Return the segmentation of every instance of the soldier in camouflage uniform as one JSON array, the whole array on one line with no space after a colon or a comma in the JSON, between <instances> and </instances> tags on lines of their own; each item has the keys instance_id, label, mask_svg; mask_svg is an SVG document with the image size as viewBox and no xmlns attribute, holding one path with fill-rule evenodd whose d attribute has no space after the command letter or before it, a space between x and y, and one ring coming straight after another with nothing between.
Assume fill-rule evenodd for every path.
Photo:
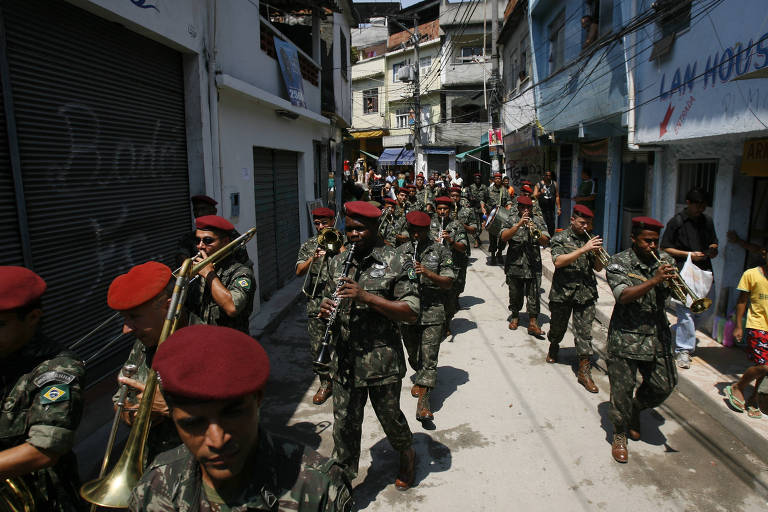
<instances>
[{"instance_id":1,"label":"soldier in camouflage uniform","mask_svg":"<svg viewBox=\"0 0 768 512\"><path fill-rule=\"evenodd\" d=\"M501 173L494 173L494 183L488 188L488 198L485 204L484 214L488 216L494 208L499 207L499 211L506 207L510 202L508 191L502 184L502 177ZM506 243L500 236L500 226L498 221L493 225L485 227L489 233L489 252L491 256L490 264L494 265L503 261L503 253Z\"/></svg>"},{"instance_id":2,"label":"soldier in camouflage uniform","mask_svg":"<svg viewBox=\"0 0 768 512\"><path fill-rule=\"evenodd\" d=\"M80 484L76 459L72 449L83 411L84 364L71 352L44 336L39 329L42 313L41 298L47 286L37 274L23 267L1 266L0 271L0 403L3 413L0 417L0 488L4 497L8 486L7 479L28 490L36 505L27 502L34 510L59 512L85 510L84 503L79 499L78 490ZM18 503L19 510L23 510L24 504Z\"/></svg>"},{"instance_id":3,"label":"soldier in camouflage uniform","mask_svg":"<svg viewBox=\"0 0 768 512\"><path fill-rule=\"evenodd\" d=\"M411 394L418 399L415 418L419 421L430 421L434 419L429 400L431 391L437 384L437 367L440 344L443 338L443 331L446 318L443 304L445 291L451 289L455 274L451 252L448 248L435 242L429 235L431 218L423 212L411 212L407 217L411 240L397 249L408 260L412 261L412 269L408 270L409 279L418 282L421 310L417 324L401 324L400 329L410 365L416 372Z\"/></svg>"},{"instance_id":4,"label":"soldier in camouflage uniform","mask_svg":"<svg viewBox=\"0 0 768 512\"><path fill-rule=\"evenodd\" d=\"M434 212L434 194L431 189L424 185L424 178L423 174L419 174L416 179L416 198L419 210L430 214Z\"/></svg>"},{"instance_id":5,"label":"soldier in camouflage uniform","mask_svg":"<svg viewBox=\"0 0 768 512\"><path fill-rule=\"evenodd\" d=\"M488 189L486 185L481 183L481 177L480 173L475 173L473 179L473 183L466 188L467 192L467 197L472 207L479 222L485 213L485 206L488 196ZM479 247L480 242L479 238L482 230L482 225L474 235L474 247Z\"/></svg>"},{"instance_id":6,"label":"soldier in camouflage uniform","mask_svg":"<svg viewBox=\"0 0 768 512\"><path fill-rule=\"evenodd\" d=\"M412 211L419 211L419 205L418 198L416 194L416 186L413 184L409 184L405 186L408 193L406 201L405 212L406 214Z\"/></svg>"},{"instance_id":7,"label":"soldier in camouflage uniform","mask_svg":"<svg viewBox=\"0 0 768 512\"><path fill-rule=\"evenodd\" d=\"M457 278L459 282L457 284L457 298L463 293L465 288L467 271L471 254L471 244L468 242L480 231L480 223L469 203L467 199L461 197L461 187L452 187L450 190L450 195L453 202L453 214L455 218L463 227L467 235L466 253L464 258L459 258L460 265L457 271Z\"/></svg>"},{"instance_id":8,"label":"soldier in camouflage uniform","mask_svg":"<svg viewBox=\"0 0 768 512\"><path fill-rule=\"evenodd\" d=\"M147 380L171 299L173 288L171 269L161 263L151 261L134 267L127 273L116 277L110 285L107 297L109 307L121 313L124 321L123 333L135 335L136 340L124 366L135 365L136 371L133 376L119 375L118 382L130 387L122 417L127 426L132 424ZM181 441L170 418L167 406L158 392L152 407L153 420L147 440L144 464L150 463L159 453L181 445ZM116 405L120 394L118 390L111 399Z\"/></svg>"},{"instance_id":9,"label":"soldier in camouflage uniform","mask_svg":"<svg viewBox=\"0 0 768 512\"><path fill-rule=\"evenodd\" d=\"M405 362L397 323L416 323L420 307L417 283L409 279L407 268L411 261L376 238L380 211L365 202L348 202L345 206L347 215L345 228L350 243L355 247L333 258L320 314L327 319L335 308L334 293L338 289L337 297L339 312L334 326L337 332L330 372L334 381L334 454L353 480L358 470L364 406L369 397L389 442L400 455L400 464L395 486L403 491L413 484L415 456L412 446L412 435L399 404L402 379L405 374ZM346 258L352 258L349 277L341 277Z\"/></svg>"},{"instance_id":10,"label":"soldier in camouflage uniform","mask_svg":"<svg viewBox=\"0 0 768 512\"><path fill-rule=\"evenodd\" d=\"M452 319L459 309L458 297L465 284L466 278L466 268L468 264L468 258L469 242L461 221L451 219L451 210L454 202L447 196L443 196L436 199L437 207L437 212L431 223L431 235L432 239L440 242L451 250L454 267L457 273L450 291L447 295L445 303L446 322L445 327L445 336L451 336L450 324Z\"/></svg>"},{"instance_id":11,"label":"soldier in camouflage uniform","mask_svg":"<svg viewBox=\"0 0 768 512\"><path fill-rule=\"evenodd\" d=\"M515 331L519 323L519 313L523 305L523 301L527 296L527 310L529 317L528 334L539 337L544 334L537 324L539 309L539 285L542 268L540 249L540 245L547 245L549 241L545 224L541 217L531 216L531 199L524 196L517 196L517 212L510 210L510 216L504 216L502 227L501 239L509 244L505 262L506 281L509 288L509 308L511 312L508 328ZM540 237L534 240L529 227L529 221L533 223L540 232Z\"/></svg>"},{"instance_id":12,"label":"soldier in camouflage uniform","mask_svg":"<svg viewBox=\"0 0 768 512\"><path fill-rule=\"evenodd\" d=\"M617 462L624 463L628 461L627 434L634 440L640 440L639 412L643 409L659 406L669 395L677 384L677 373L674 359L671 333L665 310L665 303L670 293L667 281L676 276L676 268L671 257L664 255L660 265L654 258L659 244L659 233L663 225L655 219L644 217L632 218L632 247L612 257L606 271L607 279L616 300L609 327L607 346L607 369L611 391L611 408L609 416L614 428L612 455ZM642 383L634 394L638 370L642 376Z\"/></svg>"},{"instance_id":13,"label":"soldier in camouflage uniform","mask_svg":"<svg viewBox=\"0 0 768 512\"><path fill-rule=\"evenodd\" d=\"M391 198L385 198L384 203L382 221L380 225L380 236L389 246L397 246L396 232L397 226L397 220L395 213L398 202L396 200Z\"/></svg>"},{"instance_id":14,"label":"soldier in camouflage uniform","mask_svg":"<svg viewBox=\"0 0 768 512\"><path fill-rule=\"evenodd\" d=\"M184 444L157 457L131 492L129 507L130 511L193 510L204 512L228 510L287 510L305 512L348 512L352 507L350 484L339 465L305 446L271 434L259 425L261 404L264 398L264 387L269 371L269 362L265 350L253 338L233 329L206 325L196 325L178 330L159 347L154 362L165 398ZM189 378L190 372L195 372L195 378Z\"/></svg>"},{"instance_id":15,"label":"soldier in camouflage uniform","mask_svg":"<svg viewBox=\"0 0 768 512\"><path fill-rule=\"evenodd\" d=\"M404 186L397 191L397 204L394 211L394 217L393 230L395 238L395 246L397 246L408 241L407 223L405 218L408 206L407 202L408 192Z\"/></svg>"},{"instance_id":16,"label":"soldier in camouflage uniform","mask_svg":"<svg viewBox=\"0 0 768 512\"><path fill-rule=\"evenodd\" d=\"M591 366L590 359L593 354L592 339L592 325L595 314L595 304L598 296L596 279L594 273L602 270L602 265L595 252L602 247L602 242L598 237L590 238L585 231L594 215L585 205L575 205L569 227L554 236L551 241L551 255L555 267L549 299L551 316L550 331L548 337L550 344L546 360L547 364L557 362L559 346L567 330L569 318L573 315L573 331L578 362L577 380L590 392L597 393L598 389L591 376Z\"/></svg>"},{"instance_id":17,"label":"soldier in camouflage uniform","mask_svg":"<svg viewBox=\"0 0 768 512\"><path fill-rule=\"evenodd\" d=\"M253 264L249 259L245 248L239 248L214 266L208 265L199 271L200 278L190 286L186 304L190 313L189 324L203 323L235 328L247 334L249 330L249 320L252 312L255 290L255 283L253 277ZM193 262L196 263L223 247L237 236L233 225L222 217L211 215L196 219L196 236L197 248L200 254Z\"/></svg>"},{"instance_id":18,"label":"soldier in camouflage uniform","mask_svg":"<svg viewBox=\"0 0 768 512\"><path fill-rule=\"evenodd\" d=\"M306 278L306 284L304 291L308 296L307 308L308 328L312 362L316 361L325 330L325 323L318 317L322 295L326 283L321 280L321 260L326 267L334 254L326 254L326 249L318 245L318 235L324 229L333 227L334 211L329 208L316 208L312 211L313 221L317 234L309 239L301 246L296 263L296 276L303 276L309 272L311 277ZM325 403L332 393L332 384L327 367L313 364L313 370L319 379L319 387L313 398L313 404L320 405Z\"/></svg>"},{"instance_id":19,"label":"soldier in camouflage uniform","mask_svg":"<svg viewBox=\"0 0 768 512\"><path fill-rule=\"evenodd\" d=\"M531 198L532 202L532 214L543 218L543 213L537 200L533 196L533 190L529 183L531 182L526 182L526 184L523 184L520 189L521 191L520 195L525 196ZM554 234L550 233L550 237Z\"/></svg>"}]
</instances>

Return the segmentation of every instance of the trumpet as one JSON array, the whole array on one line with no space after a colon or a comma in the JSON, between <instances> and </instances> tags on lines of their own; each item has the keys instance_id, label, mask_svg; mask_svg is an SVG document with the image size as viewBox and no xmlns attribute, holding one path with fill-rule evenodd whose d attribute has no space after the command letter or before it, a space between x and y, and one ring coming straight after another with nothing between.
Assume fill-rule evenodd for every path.
<instances>
[{"instance_id":1,"label":"trumpet","mask_svg":"<svg viewBox=\"0 0 768 512\"><path fill-rule=\"evenodd\" d=\"M330 352L329 348L332 335L332 331L338 312L340 301L337 296L344 282L341 278L348 277L356 244L352 243L349 247L344 263L342 271L332 298L335 307L328 319L323 339L321 343L321 349L315 362L319 366L327 367L330 360Z\"/></svg>"},{"instance_id":2,"label":"trumpet","mask_svg":"<svg viewBox=\"0 0 768 512\"><path fill-rule=\"evenodd\" d=\"M380 238L384 239L386 231L390 228L394 221L394 214L392 210L388 208L385 208L380 221L378 230L377 235Z\"/></svg>"},{"instance_id":3,"label":"trumpet","mask_svg":"<svg viewBox=\"0 0 768 512\"><path fill-rule=\"evenodd\" d=\"M684 305L687 304L687 297L690 297L692 301L690 308L692 312L697 314L705 311L712 305L712 300L708 298L700 298L695 295L676 270L676 275L670 280L668 282L672 293L675 298ZM655 252L651 250L651 254L656 261L660 264L663 263Z\"/></svg>"},{"instance_id":4,"label":"trumpet","mask_svg":"<svg viewBox=\"0 0 768 512\"><path fill-rule=\"evenodd\" d=\"M10 477L0 481L0 510L11 512L34 512L38 510L35 496L27 483L23 477Z\"/></svg>"},{"instance_id":5,"label":"trumpet","mask_svg":"<svg viewBox=\"0 0 768 512\"><path fill-rule=\"evenodd\" d=\"M530 235L532 239L538 241L541 237L542 235L540 230L536 228L535 224L533 220L529 219L527 225Z\"/></svg>"},{"instance_id":6,"label":"trumpet","mask_svg":"<svg viewBox=\"0 0 768 512\"><path fill-rule=\"evenodd\" d=\"M596 250L596 257L600 263L604 268L608 266L610 260L610 256L606 250L602 246ZM587 230L584 231L590 239L594 236Z\"/></svg>"},{"instance_id":7,"label":"trumpet","mask_svg":"<svg viewBox=\"0 0 768 512\"><path fill-rule=\"evenodd\" d=\"M311 291L308 290L308 286L312 272L311 265L306 275L302 288L302 292L307 296L311 298L315 297L319 281L320 273L326 260L328 254L334 255L339 253L343 242L343 238L340 231L332 227L328 227L321 230L317 238L317 243L315 251L320 248L324 248L325 252L321 258L318 267L318 273Z\"/></svg>"}]
</instances>

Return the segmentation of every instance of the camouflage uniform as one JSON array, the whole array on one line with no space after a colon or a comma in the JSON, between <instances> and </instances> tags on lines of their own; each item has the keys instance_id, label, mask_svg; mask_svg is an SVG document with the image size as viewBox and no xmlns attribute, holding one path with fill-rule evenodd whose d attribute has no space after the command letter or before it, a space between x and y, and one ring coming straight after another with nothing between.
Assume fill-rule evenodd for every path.
<instances>
[{"instance_id":1,"label":"camouflage uniform","mask_svg":"<svg viewBox=\"0 0 768 512\"><path fill-rule=\"evenodd\" d=\"M81 420L83 409L82 393L84 384L85 368L72 352L62 351L62 347L37 333L31 341L17 352L0 361L0 404L3 412L0 416L0 451L10 449L25 443L60 457L54 466L29 473L21 478L33 494L37 503L37 510L54 511L72 511L85 509L85 504L79 497L78 490L80 485L76 459L72 449L75 439L75 432Z\"/></svg>"},{"instance_id":2,"label":"camouflage uniform","mask_svg":"<svg viewBox=\"0 0 768 512\"><path fill-rule=\"evenodd\" d=\"M677 373L672 352L673 348L671 333L665 310L665 302L670 295L669 287L662 284L655 286L644 295L627 304L618 303L621 293L628 287L635 286L653 277L658 266L655 261L648 265L636 255L635 250L631 248L612 256L606 274L616 300L609 327L607 346L608 357L607 368L611 390L611 410L609 416L617 433L623 433L630 427L637 428L639 412L643 409L658 406L667 398L677 384ZM638 369L644 380L633 397ZM674 265L674 260L663 252L662 261Z\"/></svg>"},{"instance_id":3,"label":"camouflage uniform","mask_svg":"<svg viewBox=\"0 0 768 512\"><path fill-rule=\"evenodd\" d=\"M550 330L548 336L549 343L560 344L567 329L569 318L573 312L573 331L577 356L589 356L593 354L591 329L595 314L595 304L598 296L596 278L594 273L595 259L594 252L580 255L577 259L566 266L555 269L549 297L549 306L551 314ZM553 263L560 256L568 254L582 247L590 239L586 234L578 235L570 227L554 236L551 241L551 252Z\"/></svg>"},{"instance_id":4,"label":"camouflage uniform","mask_svg":"<svg viewBox=\"0 0 768 512\"><path fill-rule=\"evenodd\" d=\"M165 418L161 420L153 419L148 435L145 453L144 467L151 462L156 456L163 452L176 447L182 443L177 431L170 418ZM146 383L154 354L158 347L148 348L137 340L134 344L125 365L131 364L137 366L137 372L132 379L142 384ZM132 404L136 404L137 391L129 386L127 398ZM113 405L119 400L119 391L112 396Z\"/></svg>"},{"instance_id":5,"label":"camouflage uniform","mask_svg":"<svg viewBox=\"0 0 768 512\"><path fill-rule=\"evenodd\" d=\"M434 207L434 203L435 195L427 186L421 189L417 189L416 196L417 197L416 202L420 211L427 212L427 205L430 204Z\"/></svg>"},{"instance_id":6,"label":"camouflage uniform","mask_svg":"<svg viewBox=\"0 0 768 512\"><path fill-rule=\"evenodd\" d=\"M129 511L185 510L195 510L199 512L212 512L223 509L235 511L256 510L289 510L303 512L346 512L352 509L351 487L342 470L335 461L324 458L312 449L281 437L275 436L260 428L257 449L252 459L254 464L246 464L245 468L253 468L253 477L234 502L218 503L216 498L209 498L209 492L203 484L198 463L188 449L183 445L160 455L147 470L131 493L129 504Z\"/></svg>"},{"instance_id":7,"label":"camouflage uniform","mask_svg":"<svg viewBox=\"0 0 768 512\"><path fill-rule=\"evenodd\" d=\"M527 296L527 311L530 318L537 319L540 309L539 294L542 266L539 242L532 239L527 225L522 225L508 242L509 246L506 254L505 263L506 282L509 288L509 308L512 318L518 318L519 312L522 308L524 300ZM502 231L513 227L521 219L517 210L510 210L502 217ZM537 216L532 216L531 219L543 235L547 233L546 226L542 218Z\"/></svg>"},{"instance_id":8,"label":"camouflage uniform","mask_svg":"<svg viewBox=\"0 0 768 512\"><path fill-rule=\"evenodd\" d=\"M487 213L490 214L491 210L498 206L500 213L510 201L508 190L504 186L497 188L495 184L488 187L488 198L485 203ZM489 251L492 257L497 252L502 253L505 247L506 242L501 241L499 236L500 230L492 227L488 230L489 234ZM499 226L502 224L497 223L494 225Z\"/></svg>"},{"instance_id":9,"label":"camouflage uniform","mask_svg":"<svg viewBox=\"0 0 768 512\"><path fill-rule=\"evenodd\" d=\"M434 388L437 380L437 367L440 344L443 338L443 327L446 319L444 307L444 290L440 289L430 278L418 275L409 269L408 273L411 280L418 282L421 308L418 323L413 325L401 324L400 328L410 365L417 372L413 383L430 388ZM421 249L418 259L426 268L442 277L455 278L455 274L451 251L446 247L433 242ZM413 242L408 242L397 248L406 260L412 260L415 251ZM419 244L426 245L427 241Z\"/></svg>"},{"instance_id":10,"label":"camouflage uniform","mask_svg":"<svg viewBox=\"0 0 768 512\"><path fill-rule=\"evenodd\" d=\"M483 184L477 184L473 183L464 189L468 191L467 196L478 220L482 219L482 205L486 203L488 198L488 187ZM480 233L478 231L475 236L476 240L479 240Z\"/></svg>"},{"instance_id":11,"label":"camouflage uniform","mask_svg":"<svg viewBox=\"0 0 768 512\"><path fill-rule=\"evenodd\" d=\"M190 286L186 304L189 313L189 324L204 324L222 326L234 328L248 334L249 330L249 318L253 308L255 285L253 273L253 264L242 251L240 256L234 254L224 259L221 263L216 265L215 272L218 277L231 294L237 313L235 317L229 317L219 306L212 297L209 285L205 279L199 278Z\"/></svg>"},{"instance_id":12,"label":"camouflage uniform","mask_svg":"<svg viewBox=\"0 0 768 512\"><path fill-rule=\"evenodd\" d=\"M308 287L310 292L316 286L316 295L308 298L307 307L306 311L308 320L308 332L310 340L310 344L312 361L316 361L326 329L324 320L318 318L322 296L326 284L323 279L327 274L322 273L320 267L320 258L312 263L308 271L312 277L307 278ZM317 246L317 234L306 241L301 247L297 259L297 266L302 263L308 260L313 256ZM313 365L313 370L322 380L327 379L329 373L326 367L317 365ZM330 261L331 255L325 257L326 264Z\"/></svg>"},{"instance_id":13,"label":"camouflage uniform","mask_svg":"<svg viewBox=\"0 0 768 512\"><path fill-rule=\"evenodd\" d=\"M459 295L464 288L466 280L466 271L468 264L469 243L465 229L460 221L450 220L445 224L445 230L448 231L454 243L460 243L464 244L466 248L464 252L460 252L451 248L452 258L456 275L450 292L447 294L445 303L446 325L447 326L459 309L458 299ZM440 227L441 223L440 218L436 216L431 222L430 229L430 236L433 240L439 237L441 232Z\"/></svg>"},{"instance_id":14,"label":"camouflage uniform","mask_svg":"<svg viewBox=\"0 0 768 512\"><path fill-rule=\"evenodd\" d=\"M358 468L364 407L369 395L380 423L392 447L399 452L409 449L412 443L412 435L399 404L402 379L406 370L400 335L396 323L366 305L345 300L340 306L336 322L337 333L331 366L331 375L335 382L333 395L334 415L333 435L334 441L334 454L353 480ZM420 309L417 284L409 279L407 272L408 260L393 248L383 244L375 246L366 257L354 256L349 276L368 292L394 301L405 301L415 313ZM342 270L347 253L341 253L332 260L324 296L331 299Z\"/></svg>"},{"instance_id":15,"label":"camouflage uniform","mask_svg":"<svg viewBox=\"0 0 768 512\"><path fill-rule=\"evenodd\" d=\"M392 246L397 245L397 239L396 239L398 219L396 217L394 213L390 214L387 214L387 218L386 223L381 225L381 238L385 241Z\"/></svg>"}]
</instances>

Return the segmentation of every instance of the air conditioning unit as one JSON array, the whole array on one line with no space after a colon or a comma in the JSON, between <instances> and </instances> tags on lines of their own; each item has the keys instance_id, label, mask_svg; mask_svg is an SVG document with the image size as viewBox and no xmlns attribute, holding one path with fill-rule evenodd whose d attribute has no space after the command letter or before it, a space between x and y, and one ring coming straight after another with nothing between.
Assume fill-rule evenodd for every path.
<instances>
[{"instance_id":1,"label":"air conditioning unit","mask_svg":"<svg viewBox=\"0 0 768 512\"><path fill-rule=\"evenodd\" d=\"M411 65L407 65L402 67L398 70L397 79L402 82L411 82L415 80L415 74L414 69Z\"/></svg>"}]
</instances>

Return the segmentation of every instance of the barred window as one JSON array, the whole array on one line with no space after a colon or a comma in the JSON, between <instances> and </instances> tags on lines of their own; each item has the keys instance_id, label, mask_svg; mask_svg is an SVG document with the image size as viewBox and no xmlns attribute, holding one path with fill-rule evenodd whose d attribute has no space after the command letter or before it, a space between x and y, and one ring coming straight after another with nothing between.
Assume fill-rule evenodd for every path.
<instances>
[{"instance_id":1,"label":"barred window","mask_svg":"<svg viewBox=\"0 0 768 512\"><path fill-rule=\"evenodd\" d=\"M718 164L717 160L713 159L709 160L679 160L678 167L677 204L685 204L687 193L693 188L698 187L703 189L708 194L708 206L712 205L715 189L715 181Z\"/></svg>"}]
</instances>

